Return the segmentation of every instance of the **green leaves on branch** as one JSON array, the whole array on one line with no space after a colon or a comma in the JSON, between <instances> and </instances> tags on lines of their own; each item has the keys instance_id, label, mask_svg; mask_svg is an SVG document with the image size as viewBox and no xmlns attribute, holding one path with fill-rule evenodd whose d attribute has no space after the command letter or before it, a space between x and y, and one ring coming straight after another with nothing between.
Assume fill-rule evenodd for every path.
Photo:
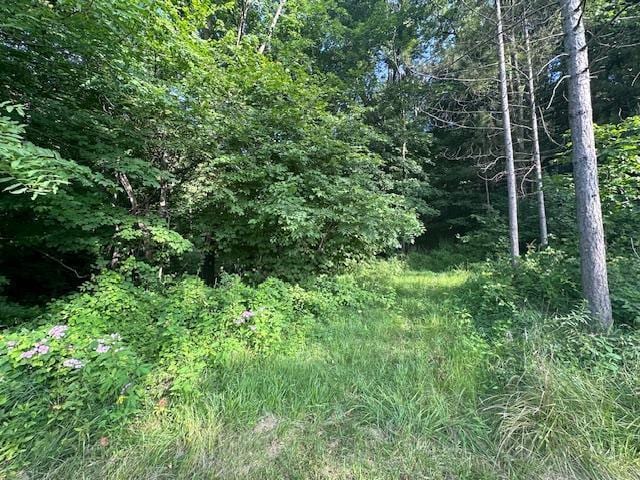
<instances>
[{"instance_id":1,"label":"green leaves on branch","mask_svg":"<svg viewBox=\"0 0 640 480\"><path fill-rule=\"evenodd\" d=\"M0 184L6 184L2 191L17 195L27 193L34 199L41 195L56 193L62 185L68 185L73 178L87 173L87 171L74 162L62 159L58 152L49 149L41 148L24 140L25 128L7 115L16 112L19 116L24 116L24 110L22 105L16 105L9 102L1 102L0 108L5 110L6 114L0 116Z\"/></svg>"}]
</instances>

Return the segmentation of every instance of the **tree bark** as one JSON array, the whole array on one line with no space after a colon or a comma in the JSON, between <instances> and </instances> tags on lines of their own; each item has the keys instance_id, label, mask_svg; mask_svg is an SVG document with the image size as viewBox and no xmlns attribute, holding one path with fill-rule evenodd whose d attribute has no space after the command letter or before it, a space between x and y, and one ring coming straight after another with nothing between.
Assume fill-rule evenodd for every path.
<instances>
[{"instance_id":1,"label":"tree bark","mask_svg":"<svg viewBox=\"0 0 640 480\"><path fill-rule=\"evenodd\" d=\"M240 9L238 23L237 34L236 45L239 46L243 38L247 19L252 0L240 0Z\"/></svg>"},{"instance_id":2,"label":"tree bark","mask_svg":"<svg viewBox=\"0 0 640 480\"><path fill-rule=\"evenodd\" d=\"M117 172L116 176L125 191L129 200L131 207L130 211L132 215L139 216L140 210L136 195L126 174L121 172ZM151 259L152 255L149 239L149 229L145 223L139 217L137 224L142 233L142 244L144 255L146 259ZM113 257L112 259L112 265L114 262ZM114 263L117 263L117 257Z\"/></svg>"},{"instance_id":3,"label":"tree bark","mask_svg":"<svg viewBox=\"0 0 640 480\"><path fill-rule=\"evenodd\" d=\"M127 175L121 172L117 172L116 176L125 191L130 203L131 207L130 212L135 215L137 215L139 209L137 200L133 189L128 179Z\"/></svg>"},{"instance_id":4,"label":"tree bark","mask_svg":"<svg viewBox=\"0 0 640 480\"><path fill-rule=\"evenodd\" d=\"M536 177L536 191L538 207L540 245L544 248L548 245L548 236L542 172L538 123L537 110L537 104L535 94L535 87L529 29L526 19L525 18L524 33L527 66L528 84L528 93L531 112L532 142L532 154Z\"/></svg>"},{"instance_id":5,"label":"tree bark","mask_svg":"<svg viewBox=\"0 0 640 480\"><path fill-rule=\"evenodd\" d=\"M513 145L511 126L511 121L509 103L509 89L507 81L507 73L505 55L505 37L503 27L501 4L501 0L495 0L498 35L498 56L500 75L500 85L504 138L504 147L506 160L508 196L509 228L510 249L512 264L516 266L520 255L519 248L517 197Z\"/></svg>"},{"instance_id":6,"label":"tree bark","mask_svg":"<svg viewBox=\"0 0 640 480\"><path fill-rule=\"evenodd\" d=\"M284 7L286 3L286 0L280 0L277 8L269 28L268 33L267 39L260 45L258 52L259 54L263 54L267 46L270 42L276 27L279 19L283 11Z\"/></svg>"},{"instance_id":7,"label":"tree bark","mask_svg":"<svg viewBox=\"0 0 640 480\"><path fill-rule=\"evenodd\" d=\"M568 64L569 82L569 116L573 147L573 164L577 209L583 294L587 301L594 320L598 326L607 329L611 327L613 322L607 275L606 250L598 181L597 160L594 136L588 53L583 20L583 0L560 0L565 38L565 49L569 56Z\"/></svg>"},{"instance_id":8,"label":"tree bark","mask_svg":"<svg viewBox=\"0 0 640 480\"><path fill-rule=\"evenodd\" d=\"M168 199L171 187L168 181L163 178L160 182L160 194L159 205L158 210L160 217L168 221L169 217L169 210ZM160 154L160 162L165 171L169 171L169 154L165 151Z\"/></svg>"}]
</instances>

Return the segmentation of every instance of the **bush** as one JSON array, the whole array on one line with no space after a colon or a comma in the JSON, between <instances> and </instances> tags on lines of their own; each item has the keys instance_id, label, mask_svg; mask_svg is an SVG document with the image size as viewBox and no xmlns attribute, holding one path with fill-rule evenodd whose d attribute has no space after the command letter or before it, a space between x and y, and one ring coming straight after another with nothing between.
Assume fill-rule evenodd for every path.
<instances>
[{"instance_id":1,"label":"bush","mask_svg":"<svg viewBox=\"0 0 640 480\"><path fill-rule=\"evenodd\" d=\"M636 258L616 257L609 264L609 278L614 319L622 323L636 327L640 326L640 290L638 287L640 284L640 261Z\"/></svg>"},{"instance_id":2,"label":"bush","mask_svg":"<svg viewBox=\"0 0 640 480\"><path fill-rule=\"evenodd\" d=\"M637 332L626 329L618 329L606 335L592 332L586 307L561 316L544 316L533 311L524 312L518 320L523 329L511 331L511 340L501 343L500 354L493 366L496 388L500 393L485 399L485 408L495 421L499 444L503 452L515 462L533 465L537 463L553 468L551 472L529 472L531 477L576 478L634 478L628 466L637 464L640 427L637 421L640 409L637 399L638 382L636 373L640 362L640 337Z\"/></svg>"},{"instance_id":3,"label":"bush","mask_svg":"<svg viewBox=\"0 0 640 480\"><path fill-rule=\"evenodd\" d=\"M511 324L521 309L534 308L552 313L567 313L581 303L579 280L579 267L578 260L562 251L548 248L539 252L531 251L521 258L517 267L513 269L509 258L503 257L476 265L475 272L463 294L466 304L471 306L477 326L487 334L492 328L504 328L504 322Z\"/></svg>"},{"instance_id":4,"label":"bush","mask_svg":"<svg viewBox=\"0 0 640 480\"><path fill-rule=\"evenodd\" d=\"M130 413L138 405L141 393L139 379L148 371L141 359L122 337L116 332L98 337L91 335L80 328L63 325L47 325L31 329L24 328L5 333L0 338L0 429L3 433L0 449L0 462L7 462L26 449L36 449L51 442L51 436L62 432L75 432L83 436L94 436ZM64 435L60 439L64 448L66 439Z\"/></svg>"},{"instance_id":5,"label":"bush","mask_svg":"<svg viewBox=\"0 0 640 480\"><path fill-rule=\"evenodd\" d=\"M214 289L197 277L167 278L164 284L140 268L104 272L82 287L79 292L51 304L41 316L17 327L5 330L0 338L0 428L3 432L0 461L8 462L43 445L64 449L80 436L90 441L121 424L145 401L166 402L166 396L198 395L200 379L205 370L240 352L253 355L287 354L297 350L316 318L331 318L343 307L360 308L369 303L391 305L394 291L388 281L391 270L400 269L399 264L375 262L336 278L320 277L303 288L270 278L255 286L245 285L239 276L223 276Z\"/></svg>"}]
</instances>

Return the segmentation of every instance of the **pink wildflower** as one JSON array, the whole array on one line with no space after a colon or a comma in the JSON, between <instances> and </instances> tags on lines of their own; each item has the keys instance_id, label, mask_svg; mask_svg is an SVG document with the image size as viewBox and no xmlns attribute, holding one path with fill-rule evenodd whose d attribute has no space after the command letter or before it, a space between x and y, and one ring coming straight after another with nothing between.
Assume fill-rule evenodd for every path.
<instances>
[{"instance_id":1,"label":"pink wildflower","mask_svg":"<svg viewBox=\"0 0 640 480\"><path fill-rule=\"evenodd\" d=\"M49 345L37 343L39 344L36 344L35 349L38 354L47 354L50 348Z\"/></svg>"},{"instance_id":2,"label":"pink wildflower","mask_svg":"<svg viewBox=\"0 0 640 480\"><path fill-rule=\"evenodd\" d=\"M62 338L65 334L65 333L68 328L68 326L64 325L57 325L55 326L49 330L48 334L53 338L58 339Z\"/></svg>"},{"instance_id":3,"label":"pink wildflower","mask_svg":"<svg viewBox=\"0 0 640 480\"><path fill-rule=\"evenodd\" d=\"M101 343L97 346L96 351L98 353L105 353L109 351L111 347L108 345L106 345Z\"/></svg>"},{"instance_id":4,"label":"pink wildflower","mask_svg":"<svg viewBox=\"0 0 640 480\"><path fill-rule=\"evenodd\" d=\"M37 352L35 348L32 349L24 352L20 355L20 358L25 359L29 359L33 357Z\"/></svg>"}]
</instances>

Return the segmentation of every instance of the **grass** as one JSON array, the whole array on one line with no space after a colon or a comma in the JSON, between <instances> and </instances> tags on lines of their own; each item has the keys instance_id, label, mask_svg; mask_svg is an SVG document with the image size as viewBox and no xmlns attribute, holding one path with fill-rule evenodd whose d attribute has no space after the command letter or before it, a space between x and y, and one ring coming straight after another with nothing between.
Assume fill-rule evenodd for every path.
<instances>
[{"instance_id":1,"label":"grass","mask_svg":"<svg viewBox=\"0 0 640 480\"><path fill-rule=\"evenodd\" d=\"M391 281L398 294L397 306L390 310L376 307L362 311L345 310L337 321L318 324L311 341L295 356L273 356L260 359L244 357L230 359L220 368L208 372L200 387L202 396L174 404L158 404L123 432L96 445L82 445L76 454L63 460L48 458L45 451L33 460L29 478L72 479L363 479L638 478L637 450L616 431L624 426L613 404L604 402L616 396L596 389L588 376L573 377L548 371L544 382L533 379L525 386L497 391L491 365L496 359L489 344L475 333L471 316L461 307L460 296L471 273L465 269L439 272L411 271L379 281ZM571 438L574 414L580 411L576 431L586 438ZM585 406L593 410L603 406L593 426ZM627 431L638 431L634 418L625 418ZM589 389L595 396L585 403L578 400ZM590 437L594 428L602 429L599 436ZM613 434L617 440L613 445L606 442ZM560 399L547 398L553 393L563 395Z\"/></svg>"}]
</instances>

